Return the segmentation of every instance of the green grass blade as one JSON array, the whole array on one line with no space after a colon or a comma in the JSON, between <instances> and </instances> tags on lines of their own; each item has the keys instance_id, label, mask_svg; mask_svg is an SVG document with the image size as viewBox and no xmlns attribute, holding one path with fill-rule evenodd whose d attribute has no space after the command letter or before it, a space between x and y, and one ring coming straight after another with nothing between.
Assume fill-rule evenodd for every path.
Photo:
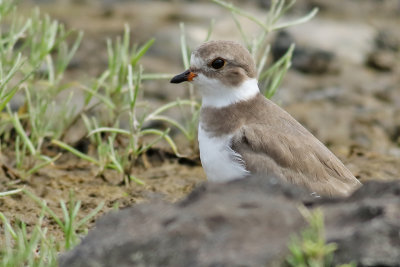
<instances>
[{"instance_id":1,"label":"green grass blade","mask_svg":"<svg viewBox=\"0 0 400 267\"><path fill-rule=\"evenodd\" d=\"M118 128L106 127L99 127L101 128L97 128L88 133L88 136L90 136L97 133L104 132L118 133L119 134L129 135L132 133L128 131L123 129Z\"/></svg>"},{"instance_id":2,"label":"green grass blade","mask_svg":"<svg viewBox=\"0 0 400 267\"><path fill-rule=\"evenodd\" d=\"M284 63L285 63L290 56L290 59L294 50L295 46L296 45L292 44L291 45L284 55L269 68L260 74L259 79L259 80L263 80L277 69Z\"/></svg>"},{"instance_id":3,"label":"green grass blade","mask_svg":"<svg viewBox=\"0 0 400 267\"><path fill-rule=\"evenodd\" d=\"M65 228L65 226L64 224L58 216L49 208L44 200L42 200L35 195L33 193L26 189L22 189L23 192L30 198L35 202L52 217L55 222L63 229Z\"/></svg>"},{"instance_id":4,"label":"green grass blade","mask_svg":"<svg viewBox=\"0 0 400 267\"><path fill-rule=\"evenodd\" d=\"M251 51L252 51L251 47L251 43L248 38L244 31L242 26L234 12L231 12L231 14L237 28L238 29L241 36L245 43L247 48Z\"/></svg>"},{"instance_id":5,"label":"green grass blade","mask_svg":"<svg viewBox=\"0 0 400 267\"><path fill-rule=\"evenodd\" d=\"M129 174L128 176L130 180L131 180L140 185L145 185L145 182L136 177L136 176Z\"/></svg>"},{"instance_id":6,"label":"green grass blade","mask_svg":"<svg viewBox=\"0 0 400 267\"><path fill-rule=\"evenodd\" d=\"M184 68L187 69L190 67L189 58L188 48L187 46L185 32L185 28L184 23L181 23L179 24L181 33L180 37L181 51Z\"/></svg>"},{"instance_id":7,"label":"green grass blade","mask_svg":"<svg viewBox=\"0 0 400 267\"><path fill-rule=\"evenodd\" d=\"M73 57L76 53L80 45L84 35L83 31L79 31L78 34L77 38L76 38L74 43L68 54L66 60L65 58L66 64L67 65L63 68L66 68L71 61Z\"/></svg>"},{"instance_id":8,"label":"green grass blade","mask_svg":"<svg viewBox=\"0 0 400 267\"><path fill-rule=\"evenodd\" d=\"M111 154L109 156L111 160L115 166L114 166L117 171L121 173L124 173L124 170L120 162L118 161L113 144L113 141L111 137L109 137L108 140L108 144L109 150Z\"/></svg>"},{"instance_id":9,"label":"green grass blade","mask_svg":"<svg viewBox=\"0 0 400 267\"><path fill-rule=\"evenodd\" d=\"M211 20L207 33L205 40L205 42L209 41L215 25L215 20L214 18L212 19Z\"/></svg>"},{"instance_id":10,"label":"green grass blade","mask_svg":"<svg viewBox=\"0 0 400 267\"><path fill-rule=\"evenodd\" d=\"M140 148L138 152L135 153L138 155L139 155L143 153L149 149L161 140L167 135L170 130L171 129L167 129L162 133L164 134L160 135L154 140L148 144Z\"/></svg>"},{"instance_id":11,"label":"green grass blade","mask_svg":"<svg viewBox=\"0 0 400 267\"><path fill-rule=\"evenodd\" d=\"M269 44L264 50L263 54L257 67L257 76L261 76L260 75L263 70L268 59L268 57L270 50L271 46Z\"/></svg>"},{"instance_id":12,"label":"green grass blade","mask_svg":"<svg viewBox=\"0 0 400 267\"><path fill-rule=\"evenodd\" d=\"M9 222L5 216L1 211L0 213L0 218L3 222L3 223L5 230L3 231L7 231L6 230L10 233L14 240L18 239L17 238L17 235Z\"/></svg>"},{"instance_id":13,"label":"green grass blade","mask_svg":"<svg viewBox=\"0 0 400 267\"><path fill-rule=\"evenodd\" d=\"M19 193L23 190L21 189L14 189L16 190L3 191L5 192L0 192L0 197L1 197L7 196Z\"/></svg>"},{"instance_id":14,"label":"green grass blade","mask_svg":"<svg viewBox=\"0 0 400 267\"><path fill-rule=\"evenodd\" d=\"M25 60L22 60L21 57L22 57L21 53L19 53L16 59L14 64L11 68L6 76L2 82L1 80L0 89L1 91L3 87L3 86L8 83L15 74L20 67L24 64Z\"/></svg>"},{"instance_id":15,"label":"green grass blade","mask_svg":"<svg viewBox=\"0 0 400 267\"><path fill-rule=\"evenodd\" d=\"M305 16L293 21L288 22L280 24L277 25L272 27L273 32L274 31L300 24L304 23L308 21L314 17L317 13L319 9L316 7L306 15Z\"/></svg>"},{"instance_id":16,"label":"green grass blade","mask_svg":"<svg viewBox=\"0 0 400 267\"><path fill-rule=\"evenodd\" d=\"M36 150L34 146L29 138L26 133L21 124L17 113L13 113L15 114L10 114L12 117L12 121L15 128L18 133L26 146L28 147L28 151L29 150L31 155L36 155ZM10 109L9 112L11 112Z\"/></svg>"},{"instance_id":17,"label":"green grass blade","mask_svg":"<svg viewBox=\"0 0 400 267\"><path fill-rule=\"evenodd\" d=\"M59 201L63 215L64 221L64 227L67 227L70 223L70 218L68 210L64 201L61 200ZM65 230L65 228L62 229Z\"/></svg>"},{"instance_id":18,"label":"green grass blade","mask_svg":"<svg viewBox=\"0 0 400 267\"><path fill-rule=\"evenodd\" d=\"M31 175L35 173L40 169L50 164L51 164L57 160L62 154L60 152L59 154L54 157L55 158L51 158L44 156L39 157L45 162L36 165L26 173L29 175Z\"/></svg>"},{"instance_id":19,"label":"green grass blade","mask_svg":"<svg viewBox=\"0 0 400 267\"><path fill-rule=\"evenodd\" d=\"M61 141L57 140L52 140L51 143L56 145L64 149L81 158L99 166L101 165L99 161L94 158L87 155L81 152L65 143Z\"/></svg>"},{"instance_id":20,"label":"green grass blade","mask_svg":"<svg viewBox=\"0 0 400 267\"><path fill-rule=\"evenodd\" d=\"M107 97L102 95L90 88L85 86L81 86L81 90L82 89L92 95L99 99L102 102L111 109L115 109L115 106L113 102Z\"/></svg>"},{"instance_id":21,"label":"green grass blade","mask_svg":"<svg viewBox=\"0 0 400 267\"><path fill-rule=\"evenodd\" d=\"M194 105L198 107L201 106L196 101L188 100L175 100L177 101L170 102L158 108L154 111L148 115L146 116L146 120L150 120L151 118L160 114L166 111L171 108L178 106L189 105L187 106L192 106Z\"/></svg>"},{"instance_id":22,"label":"green grass blade","mask_svg":"<svg viewBox=\"0 0 400 267\"><path fill-rule=\"evenodd\" d=\"M135 55L132 59L131 62L132 66L136 66L137 63L143 56L154 43L156 39L152 38L143 45Z\"/></svg>"},{"instance_id":23,"label":"green grass blade","mask_svg":"<svg viewBox=\"0 0 400 267\"><path fill-rule=\"evenodd\" d=\"M147 129L141 131L140 134L145 135L150 134L155 135L162 136L165 140L170 146L173 151L177 156L181 156L181 154L179 153L176 145L172 139L162 131L154 129Z\"/></svg>"},{"instance_id":24,"label":"green grass blade","mask_svg":"<svg viewBox=\"0 0 400 267\"><path fill-rule=\"evenodd\" d=\"M83 218L79 221L76 224L76 228L78 229L83 225L85 224L90 220L96 215L99 213L99 212L103 207L105 203L103 200L98 206Z\"/></svg>"},{"instance_id":25,"label":"green grass blade","mask_svg":"<svg viewBox=\"0 0 400 267\"><path fill-rule=\"evenodd\" d=\"M168 123L174 126L180 130L185 136L189 141L191 139L191 135L189 133L180 123L173 119L166 116L157 115L159 116L154 116L149 119L150 120L159 121L163 121Z\"/></svg>"},{"instance_id":26,"label":"green grass blade","mask_svg":"<svg viewBox=\"0 0 400 267\"><path fill-rule=\"evenodd\" d=\"M247 18L252 21L254 22L266 31L269 32L270 32L270 30L265 24L250 13L238 8L232 4L224 1L218 0L211 0L215 3L231 11L232 12Z\"/></svg>"}]
</instances>

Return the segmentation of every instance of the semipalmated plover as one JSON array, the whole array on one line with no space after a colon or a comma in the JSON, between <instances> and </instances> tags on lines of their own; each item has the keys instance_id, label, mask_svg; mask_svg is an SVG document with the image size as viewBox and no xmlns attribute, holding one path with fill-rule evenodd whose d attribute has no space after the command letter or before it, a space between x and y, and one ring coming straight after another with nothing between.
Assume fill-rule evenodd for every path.
<instances>
[{"instance_id":1,"label":"semipalmated plover","mask_svg":"<svg viewBox=\"0 0 400 267\"><path fill-rule=\"evenodd\" d=\"M250 53L241 45L235 42L227 41L209 41L200 46L191 54L191 67L187 70L171 79L171 83L192 82L202 97L202 103L198 135L201 162L208 179L212 181L228 181L254 175L265 175L272 174L288 182L303 186L318 194L332 196L346 196L362 185L334 154L289 114L271 101L265 98L259 91L255 63Z\"/></svg>"}]
</instances>

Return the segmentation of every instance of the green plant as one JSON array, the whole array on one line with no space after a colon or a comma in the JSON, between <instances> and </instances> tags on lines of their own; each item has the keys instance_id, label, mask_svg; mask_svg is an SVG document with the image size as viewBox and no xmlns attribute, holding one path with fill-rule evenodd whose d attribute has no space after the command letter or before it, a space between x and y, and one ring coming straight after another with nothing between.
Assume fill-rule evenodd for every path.
<instances>
[{"instance_id":1,"label":"green plant","mask_svg":"<svg viewBox=\"0 0 400 267\"><path fill-rule=\"evenodd\" d=\"M100 166L99 174L106 168L112 168L137 181L131 174L132 164L138 156L163 138L168 142L174 152L178 154L176 146L168 134L169 129L162 130L145 128L145 124L155 120L166 122L181 130L187 138L194 139L195 131L187 131L183 125L171 118L162 115L161 112L173 107L187 106L196 107L195 101L174 101L152 112L147 111L145 103L138 104L138 96L143 80L171 78L170 74L145 74L138 63L154 42L153 38L140 47L131 44L129 26L125 25L125 34L114 42L107 40L108 68L89 86L79 82L63 84L63 75L68 65L78 48L83 36L83 32L66 31L63 25L47 16L41 16L37 8L30 17L16 19L16 2L0 2L1 19L7 15L11 17L8 32L0 36L0 55L2 60L0 64L0 108L7 107L8 115L1 114L4 119L0 121L0 134L3 140L2 144L10 145L14 140L17 174L25 179L43 167L56 161L61 154L51 158L43 154L43 146L49 138L56 144L85 159ZM62 141L70 129L79 119L83 120L90 133L99 127L98 133L106 128L109 136L101 138L100 133L91 139L97 148L97 158L81 153ZM71 86L81 88L86 94L82 108L77 111L72 103L74 92L70 91L66 100L60 103L56 98L67 91ZM25 104L20 107L17 113L7 105L14 95L22 89L25 97ZM127 137L129 145L122 151L117 150L116 142L122 135ZM125 119L127 115L129 120L129 135L121 126L120 121ZM144 135L156 135L155 139L146 144L143 139ZM16 129L17 137L10 135L10 128ZM75 34L76 38L72 42L66 39ZM145 111L136 112L139 106ZM95 111L97 115L88 117Z\"/></svg>"},{"instance_id":2,"label":"green plant","mask_svg":"<svg viewBox=\"0 0 400 267\"><path fill-rule=\"evenodd\" d=\"M19 266L57 266L57 255L59 251L69 250L79 242L79 235L86 234L89 221L103 208L104 202L100 203L97 207L88 214L78 221L77 217L81 205L81 201L75 201L74 194L70 191L69 199L67 203L60 201L60 205L63 212L63 219L56 215L54 211L47 206L46 202L29 191L25 189L18 189L4 193L11 194L15 194L22 191L43 209L32 231L28 233L26 225L23 221L12 226L4 214L0 212L0 219L3 223L4 235L4 243L0 244L0 266L10 267ZM43 226L43 221L46 215L56 222L64 235L62 241L56 241L54 237L47 234L47 228Z\"/></svg>"},{"instance_id":3,"label":"green plant","mask_svg":"<svg viewBox=\"0 0 400 267\"><path fill-rule=\"evenodd\" d=\"M288 10L295 4L296 0L292 0L288 1L284 0L272 0L270 8L266 16L265 20L261 20L252 14L237 7L230 3L220 0L211 0L214 2L230 11L244 42L256 61L259 85L260 89L264 93L266 97L271 98L275 93L291 64L291 59L294 49L294 45L293 43L284 55L270 67L266 68L266 64L270 53L270 46L268 43L268 37L271 32L279 30L303 23L308 21L315 16L319 9L314 8L310 13L298 19L280 24L279 21ZM261 32L255 38L250 38L243 28L237 16L240 16L248 19L256 24L260 28Z\"/></svg>"},{"instance_id":4,"label":"green plant","mask_svg":"<svg viewBox=\"0 0 400 267\"><path fill-rule=\"evenodd\" d=\"M22 78L20 78L18 82L15 83L12 79L19 74L20 71L26 60L22 56L22 54L14 51L14 47L16 46L17 42L25 33L31 24L30 20L22 22L15 17L16 9L15 1L2 1L0 4L0 24L4 24L7 19L11 18L10 25L8 31L4 32L4 30L0 28L0 40L1 38L0 47L0 112L3 110L20 88L20 84L30 76L31 72L30 72Z\"/></svg>"},{"instance_id":5,"label":"green plant","mask_svg":"<svg viewBox=\"0 0 400 267\"><path fill-rule=\"evenodd\" d=\"M29 234L27 230L26 224L22 222L16 225L12 226L4 215L4 214L0 212L0 218L4 226L4 243L0 247L0 266L5 267L40 266L57 266L57 251L58 247L53 237L47 235L47 228L43 226L44 213L42 212L33 230Z\"/></svg>"},{"instance_id":6,"label":"green plant","mask_svg":"<svg viewBox=\"0 0 400 267\"><path fill-rule=\"evenodd\" d=\"M18 135L15 140L15 149L16 165L18 172L19 176L24 179L28 177L36 172L40 169L47 165L52 163L58 159L62 154L59 154L52 158L41 154L33 144L31 140L21 124L18 114L16 113L11 114L9 107L7 107L9 113L11 118L11 121ZM32 157L26 157L26 151L27 149Z\"/></svg>"},{"instance_id":7,"label":"green plant","mask_svg":"<svg viewBox=\"0 0 400 267\"><path fill-rule=\"evenodd\" d=\"M327 243L325 237L325 230L322 210L318 209L312 212L309 211L305 208L301 208L300 210L309 225L307 229L303 230L300 236L294 236L288 246L290 253L286 258L286 263L288 266L299 267L328 267L332 266L333 253L337 249L337 245L334 243ZM344 264L337 267L355 267L355 264Z\"/></svg>"},{"instance_id":8,"label":"green plant","mask_svg":"<svg viewBox=\"0 0 400 267\"><path fill-rule=\"evenodd\" d=\"M124 34L122 39L118 38L115 42L107 40L108 54L108 67L95 81L91 87L81 86L86 93L85 105L72 121L74 124L80 117L86 126L91 143L96 146L97 157L87 156L62 141L53 138L52 142L74 154L99 166L99 175L108 167L119 172L126 184L131 179L142 185L144 183L132 174L135 161L139 156L159 141L164 140L168 143L175 154L179 155L176 145L168 134L169 128L162 130L145 127L150 121L161 121L177 128L189 139L193 139L194 133L190 132L176 120L161 114L171 108L186 106L196 106L197 102L188 100L179 100L168 103L152 111L148 111L144 102L138 102L143 79L159 79L173 76L165 74L143 74L143 68L137 63L154 42L153 38L140 47L130 44L130 28L126 24ZM105 113L104 116L89 116L85 114L94 109ZM129 120L128 129L123 129L120 122L125 119ZM144 138L150 134L156 137L152 140L145 143ZM124 146L117 146L118 142L125 142ZM98 101L92 101L94 97Z\"/></svg>"},{"instance_id":9,"label":"green plant","mask_svg":"<svg viewBox=\"0 0 400 267\"><path fill-rule=\"evenodd\" d=\"M21 189L24 193L41 207L45 213L49 215L58 225L61 229L64 234L64 249L69 250L79 242L79 234L86 232L86 226L89 221L103 208L105 202L102 202L93 210L88 214L81 219L82 220L77 220L77 216L79 212L81 206L81 202L75 200L74 193L70 191L68 203L66 204L64 201L60 200L60 205L62 209L63 213L63 218L58 217L47 205L47 203L26 189Z\"/></svg>"},{"instance_id":10,"label":"green plant","mask_svg":"<svg viewBox=\"0 0 400 267\"><path fill-rule=\"evenodd\" d=\"M42 154L42 146L46 138L52 137L57 138L63 130L73 110L69 104L72 97L70 94L69 100L58 105L54 99L69 86L61 85L63 74L79 45L82 38L82 32L78 32L70 48L67 38L75 31L66 31L64 26L46 16L42 17L38 9L34 10L31 16L27 18L19 17L17 13L17 1L0 1L0 21L2 25L0 36L0 111L7 107L7 113L1 113L0 132L4 144L11 145L14 140L17 172L22 179L28 177L43 167L54 162L60 155L51 158ZM18 112L11 110L9 103L16 93L22 90L25 97L25 103L19 108ZM17 136L10 135L10 128L16 129Z\"/></svg>"},{"instance_id":11,"label":"green plant","mask_svg":"<svg viewBox=\"0 0 400 267\"><path fill-rule=\"evenodd\" d=\"M78 48L83 36L83 32L70 31L66 31L63 25L54 20L52 20L46 15L42 18L38 9L35 9L30 18L31 23L27 34L18 50L27 55L27 64L36 69L28 84L24 86L25 100L25 107L28 119L29 138L37 150L40 150L45 138L59 138L61 134L68 125L68 118L72 117L74 110L71 100L74 94L70 92L67 100L60 103L56 103L56 98L63 92L70 88L70 84L62 84L62 78L67 67ZM75 35L75 41L68 37ZM69 41L72 41L72 46L67 45Z\"/></svg>"},{"instance_id":12,"label":"green plant","mask_svg":"<svg viewBox=\"0 0 400 267\"><path fill-rule=\"evenodd\" d=\"M16 194L22 191L22 189L13 189L15 190L3 191L5 192L0 192L0 197L8 196L11 195Z\"/></svg>"}]
</instances>

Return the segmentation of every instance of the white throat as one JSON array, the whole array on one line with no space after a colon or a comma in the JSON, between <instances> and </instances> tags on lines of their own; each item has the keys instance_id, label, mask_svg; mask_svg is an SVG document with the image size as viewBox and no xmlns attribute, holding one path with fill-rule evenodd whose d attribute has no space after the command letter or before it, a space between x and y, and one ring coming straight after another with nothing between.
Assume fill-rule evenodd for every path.
<instances>
[{"instance_id":1,"label":"white throat","mask_svg":"<svg viewBox=\"0 0 400 267\"><path fill-rule=\"evenodd\" d=\"M233 87L227 86L218 80L216 79L211 79L207 77L200 73L193 81L195 86L202 96L202 106L213 107L219 108L228 106L232 104L250 99L257 95L259 93L259 89L258 84L256 79L248 79L241 84L241 85L237 87Z\"/></svg>"}]
</instances>

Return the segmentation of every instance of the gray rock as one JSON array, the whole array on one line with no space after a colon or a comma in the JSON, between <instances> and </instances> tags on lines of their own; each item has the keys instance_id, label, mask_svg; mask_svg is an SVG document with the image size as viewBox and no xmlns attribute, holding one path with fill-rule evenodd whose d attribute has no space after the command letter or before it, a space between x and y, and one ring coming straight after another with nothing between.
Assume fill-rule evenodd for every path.
<instances>
[{"instance_id":1,"label":"gray rock","mask_svg":"<svg viewBox=\"0 0 400 267\"><path fill-rule=\"evenodd\" d=\"M381 183L369 182L347 199L314 199L310 194L290 185L282 184L274 178L251 178L224 184L206 183L197 188L184 200L175 204L161 203L146 203L106 215L98 221L95 228L85 237L80 245L60 257L60 266L253 266L276 266L281 264L287 252L287 246L290 236L304 227L305 223L297 208L302 202L311 207L321 207L325 215L327 241L337 243L338 247L334 257L334 264L357 262L359 266L400 266L400 182Z\"/></svg>"},{"instance_id":2,"label":"gray rock","mask_svg":"<svg viewBox=\"0 0 400 267\"><path fill-rule=\"evenodd\" d=\"M292 58L292 66L294 69L304 73L311 74L321 74L335 72L337 71L337 66L334 65L335 57L334 53L324 50L305 46L297 45L293 53ZM274 61L278 61L287 51L292 43L296 43L294 37L289 33L285 31L280 31L277 35L272 47L272 53Z\"/></svg>"},{"instance_id":3,"label":"gray rock","mask_svg":"<svg viewBox=\"0 0 400 267\"><path fill-rule=\"evenodd\" d=\"M400 50L400 34L396 31L384 30L380 30L377 34L374 41L375 43L375 47L380 50L387 50L396 52Z\"/></svg>"},{"instance_id":4,"label":"gray rock","mask_svg":"<svg viewBox=\"0 0 400 267\"><path fill-rule=\"evenodd\" d=\"M279 261L285 255L290 235L304 226L304 221L298 210L294 200L301 198L307 199L309 195L291 186L282 185L275 179L249 179L222 185L208 183L199 187L184 200L176 204L157 203L141 204L131 208L109 214L98 221L95 228L83 240L81 244L71 251L61 256L60 261L60 266L70 267L75 266L267 266L275 261Z\"/></svg>"},{"instance_id":5,"label":"gray rock","mask_svg":"<svg viewBox=\"0 0 400 267\"><path fill-rule=\"evenodd\" d=\"M378 50L371 52L368 57L366 62L367 66L379 71L390 71L394 69L394 68L397 64L397 60L395 56L392 52L385 50Z\"/></svg>"},{"instance_id":6,"label":"gray rock","mask_svg":"<svg viewBox=\"0 0 400 267\"><path fill-rule=\"evenodd\" d=\"M335 253L334 262L337 264L349 263L351 261L357 262L359 266L400 266L400 181L395 182L371 182L367 183L359 190L352 195L349 199L332 204L322 205L325 216L327 241L337 243L338 249Z\"/></svg>"}]
</instances>

